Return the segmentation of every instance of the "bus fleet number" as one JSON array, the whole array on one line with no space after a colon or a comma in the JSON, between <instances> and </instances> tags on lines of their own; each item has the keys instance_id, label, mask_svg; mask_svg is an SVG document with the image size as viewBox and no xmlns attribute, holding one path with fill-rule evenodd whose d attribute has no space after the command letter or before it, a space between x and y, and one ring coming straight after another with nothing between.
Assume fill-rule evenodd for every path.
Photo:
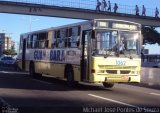
<instances>
[{"instance_id":1,"label":"bus fleet number","mask_svg":"<svg viewBox=\"0 0 160 113\"><path fill-rule=\"evenodd\" d=\"M125 65L126 65L126 61L117 60L116 63L116 65L122 65L120 66Z\"/></svg>"}]
</instances>

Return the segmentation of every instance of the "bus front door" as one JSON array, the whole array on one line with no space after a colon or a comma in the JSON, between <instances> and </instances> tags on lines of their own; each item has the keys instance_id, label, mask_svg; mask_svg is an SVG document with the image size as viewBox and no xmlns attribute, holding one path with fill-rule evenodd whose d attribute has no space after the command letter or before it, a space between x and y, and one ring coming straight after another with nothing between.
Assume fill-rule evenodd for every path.
<instances>
[{"instance_id":1,"label":"bus front door","mask_svg":"<svg viewBox=\"0 0 160 113\"><path fill-rule=\"evenodd\" d=\"M22 54L22 70L25 70L25 62L26 58L25 60L26 47L26 39L23 39Z\"/></svg>"},{"instance_id":2,"label":"bus front door","mask_svg":"<svg viewBox=\"0 0 160 113\"><path fill-rule=\"evenodd\" d=\"M82 36L82 49L81 64L81 81L86 82L90 81L89 80L90 70L89 72L90 68L90 57L91 57L90 53L91 49L90 51L91 40L90 42L91 38L91 33L93 32L86 30L88 31L83 31Z\"/></svg>"}]
</instances>

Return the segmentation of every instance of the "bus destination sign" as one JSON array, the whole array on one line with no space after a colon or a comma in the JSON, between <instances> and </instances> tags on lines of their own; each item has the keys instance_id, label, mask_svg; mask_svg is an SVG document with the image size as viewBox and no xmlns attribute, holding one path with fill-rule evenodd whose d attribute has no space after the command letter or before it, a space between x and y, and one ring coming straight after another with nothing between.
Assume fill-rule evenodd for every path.
<instances>
[{"instance_id":1,"label":"bus destination sign","mask_svg":"<svg viewBox=\"0 0 160 113\"><path fill-rule=\"evenodd\" d=\"M117 23L113 23L112 27L118 29L122 29L133 30L137 30L138 29L136 25L126 24Z\"/></svg>"}]
</instances>

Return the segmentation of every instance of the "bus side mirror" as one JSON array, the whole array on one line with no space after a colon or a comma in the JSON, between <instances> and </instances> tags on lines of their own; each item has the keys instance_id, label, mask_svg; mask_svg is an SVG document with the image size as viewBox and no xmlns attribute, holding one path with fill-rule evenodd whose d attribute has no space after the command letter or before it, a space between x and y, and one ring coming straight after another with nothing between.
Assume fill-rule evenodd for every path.
<instances>
[{"instance_id":1,"label":"bus side mirror","mask_svg":"<svg viewBox=\"0 0 160 113\"><path fill-rule=\"evenodd\" d=\"M95 39L95 32L96 31L92 30L91 37L93 39Z\"/></svg>"}]
</instances>

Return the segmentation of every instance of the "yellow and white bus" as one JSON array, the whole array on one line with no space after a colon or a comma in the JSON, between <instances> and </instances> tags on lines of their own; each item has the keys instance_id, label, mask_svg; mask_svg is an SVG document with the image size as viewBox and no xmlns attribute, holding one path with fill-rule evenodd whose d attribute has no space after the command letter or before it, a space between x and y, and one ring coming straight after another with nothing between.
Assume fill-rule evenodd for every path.
<instances>
[{"instance_id":1,"label":"yellow and white bus","mask_svg":"<svg viewBox=\"0 0 160 113\"><path fill-rule=\"evenodd\" d=\"M59 78L66 79L68 84L72 86L74 82L103 83L103 86L109 88L113 87L114 83L126 83L133 82L140 83L141 65L141 59L140 55L141 45L141 25L137 23L127 21L110 19L94 19L96 20L91 20L74 24L57 27L55 27L37 31L21 34L20 39L20 45L18 59L18 65L22 70L29 71L31 77L36 77L42 75L50 75Z\"/></svg>"}]
</instances>

